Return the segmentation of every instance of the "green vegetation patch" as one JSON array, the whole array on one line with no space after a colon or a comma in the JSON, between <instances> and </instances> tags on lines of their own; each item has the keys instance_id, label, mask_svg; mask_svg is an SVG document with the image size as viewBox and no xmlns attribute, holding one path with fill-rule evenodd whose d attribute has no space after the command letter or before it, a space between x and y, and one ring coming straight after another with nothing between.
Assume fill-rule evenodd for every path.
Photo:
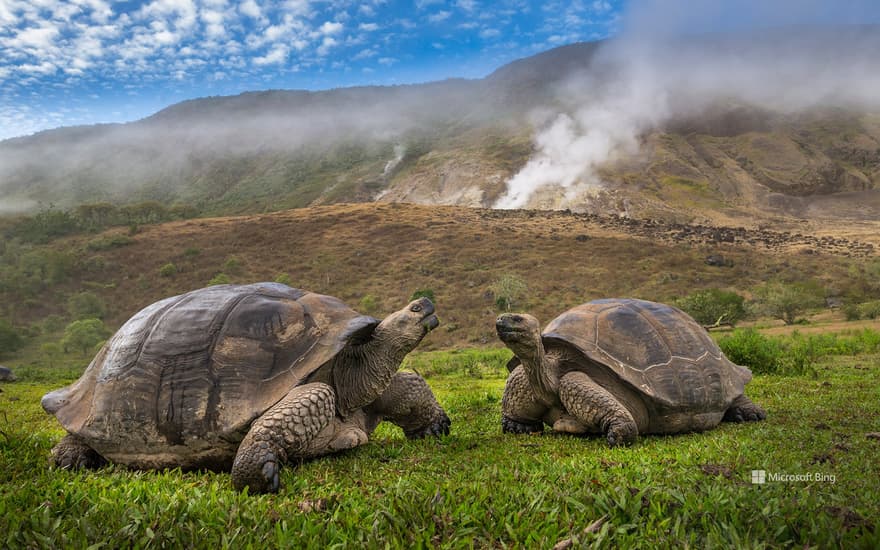
<instances>
[{"instance_id":1,"label":"green vegetation patch","mask_svg":"<svg viewBox=\"0 0 880 550\"><path fill-rule=\"evenodd\" d=\"M284 468L281 494L251 497L233 490L228 473L164 471L138 472L115 466L92 472L51 471L46 464L50 447L63 435L56 421L39 409L41 395L71 380L69 371L22 371L19 383L4 384L0 400L0 545L7 547L144 547L477 548L500 547L549 548L560 542L578 547L823 547L876 548L880 542L880 479L872 471L880 445L873 437L880 412L880 355L833 356L817 363L818 378L757 375L748 387L749 395L769 411L766 422L724 425L706 433L644 437L631 448L609 449L601 438L580 438L560 435L516 436L500 432L500 401L509 353L505 349L414 354L407 363L424 373L453 420L451 436L408 442L397 427L381 425L370 444L346 453ZM431 370L445 364L445 373Z\"/></svg>"}]
</instances>

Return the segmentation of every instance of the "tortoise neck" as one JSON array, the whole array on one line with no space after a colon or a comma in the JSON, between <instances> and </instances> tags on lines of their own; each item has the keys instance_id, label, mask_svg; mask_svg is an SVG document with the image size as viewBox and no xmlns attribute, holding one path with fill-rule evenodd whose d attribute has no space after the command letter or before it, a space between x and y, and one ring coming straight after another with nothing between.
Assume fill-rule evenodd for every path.
<instances>
[{"instance_id":1,"label":"tortoise neck","mask_svg":"<svg viewBox=\"0 0 880 550\"><path fill-rule=\"evenodd\" d=\"M340 412L345 415L374 401L387 389L405 357L414 346L408 345L406 339L387 331L380 325L374 332L370 341L361 345L349 345L339 354L334 370L334 377Z\"/></svg>"},{"instance_id":2,"label":"tortoise neck","mask_svg":"<svg viewBox=\"0 0 880 550\"><path fill-rule=\"evenodd\" d=\"M534 344L527 349L517 350L516 354L520 360L535 394L544 402L550 404L557 401L556 392L558 381L553 375L557 371L558 357L554 354L548 354L545 349L539 337Z\"/></svg>"}]
</instances>

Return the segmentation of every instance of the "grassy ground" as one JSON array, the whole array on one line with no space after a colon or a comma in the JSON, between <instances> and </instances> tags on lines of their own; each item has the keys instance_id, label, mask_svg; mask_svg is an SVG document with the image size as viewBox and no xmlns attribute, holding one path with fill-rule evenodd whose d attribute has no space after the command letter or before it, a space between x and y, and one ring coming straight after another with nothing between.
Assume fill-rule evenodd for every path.
<instances>
[{"instance_id":1,"label":"grassy ground","mask_svg":"<svg viewBox=\"0 0 880 550\"><path fill-rule=\"evenodd\" d=\"M226 473L135 472L116 467L81 473L51 471L46 463L50 447L63 435L57 423L38 407L42 394L74 379L76 369L24 370L18 382L2 384L0 396L0 546L64 548L107 547L182 547L449 548L494 547L551 548L554 544L609 547L879 547L880 479L876 474L880 441L865 436L880 429L880 356L835 357L819 363L818 378L757 376L748 387L749 394L769 411L766 422L744 425L724 425L708 433L643 438L632 448L608 449L601 440L551 435L515 436L500 433L500 401L508 352L501 350L416 353L408 365L426 375L453 421L451 436L408 442L396 427L381 425L370 444L340 456L328 457L284 469L280 494L254 497L235 492ZM766 470L766 484L751 484L751 470ZM808 480L780 481L774 475L810 475Z\"/></svg>"}]
</instances>

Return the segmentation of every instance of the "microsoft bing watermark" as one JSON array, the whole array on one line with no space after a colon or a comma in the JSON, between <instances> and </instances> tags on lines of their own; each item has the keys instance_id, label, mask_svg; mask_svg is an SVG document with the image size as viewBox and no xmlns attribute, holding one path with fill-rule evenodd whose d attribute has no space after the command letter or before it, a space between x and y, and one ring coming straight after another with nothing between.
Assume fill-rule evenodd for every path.
<instances>
[{"instance_id":1,"label":"microsoft bing watermark","mask_svg":"<svg viewBox=\"0 0 880 550\"><path fill-rule=\"evenodd\" d=\"M765 484L769 482L780 482L795 483L799 482L806 483L836 483L836 475L820 472L810 472L794 474L774 472L768 472L765 470L751 470L751 484Z\"/></svg>"}]
</instances>

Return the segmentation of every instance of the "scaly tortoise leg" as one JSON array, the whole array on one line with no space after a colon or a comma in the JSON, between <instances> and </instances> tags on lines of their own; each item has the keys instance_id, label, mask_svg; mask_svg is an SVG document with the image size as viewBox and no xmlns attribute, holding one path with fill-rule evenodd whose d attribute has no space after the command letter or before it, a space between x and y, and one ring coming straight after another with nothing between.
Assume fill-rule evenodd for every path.
<instances>
[{"instance_id":1,"label":"scaly tortoise leg","mask_svg":"<svg viewBox=\"0 0 880 550\"><path fill-rule=\"evenodd\" d=\"M735 422L758 421L766 419L766 413L763 408L754 403L746 395L741 395L731 403L730 407L726 411L722 421L727 422Z\"/></svg>"},{"instance_id":2,"label":"scaly tortoise leg","mask_svg":"<svg viewBox=\"0 0 880 550\"><path fill-rule=\"evenodd\" d=\"M294 388L281 400L255 421L240 445L232 467L232 481L237 490L242 490L246 487L253 493L277 492L279 488L279 471L281 465L307 449L311 441L336 418L335 391L324 383L313 383Z\"/></svg>"},{"instance_id":3,"label":"scaly tortoise leg","mask_svg":"<svg viewBox=\"0 0 880 550\"><path fill-rule=\"evenodd\" d=\"M445 435L449 433L451 421L436 399L429 385L419 374L408 372L398 372L394 376L385 392L373 403L368 407L368 411L375 421L387 420L401 427L408 439L416 439L431 435L434 436Z\"/></svg>"},{"instance_id":4,"label":"scaly tortoise leg","mask_svg":"<svg viewBox=\"0 0 880 550\"><path fill-rule=\"evenodd\" d=\"M638 435L638 427L632 415L626 407L615 398L612 394L595 382L585 372L569 372L560 379L559 388L560 400L567 411L582 424L589 429L604 433L610 446L633 444Z\"/></svg>"},{"instance_id":5,"label":"scaly tortoise leg","mask_svg":"<svg viewBox=\"0 0 880 550\"><path fill-rule=\"evenodd\" d=\"M544 427L543 419L549 408L538 399L531 387L523 366L517 366L509 375L506 382L501 405L502 419L502 429L503 433L525 434L542 432Z\"/></svg>"},{"instance_id":6,"label":"scaly tortoise leg","mask_svg":"<svg viewBox=\"0 0 880 550\"><path fill-rule=\"evenodd\" d=\"M88 445L82 437L72 434L67 434L60 442L53 447L51 459L55 466L62 469L68 469L72 470L81 469L97 469L107 464L107 460Z\"/></svg>"}]
</instances>

